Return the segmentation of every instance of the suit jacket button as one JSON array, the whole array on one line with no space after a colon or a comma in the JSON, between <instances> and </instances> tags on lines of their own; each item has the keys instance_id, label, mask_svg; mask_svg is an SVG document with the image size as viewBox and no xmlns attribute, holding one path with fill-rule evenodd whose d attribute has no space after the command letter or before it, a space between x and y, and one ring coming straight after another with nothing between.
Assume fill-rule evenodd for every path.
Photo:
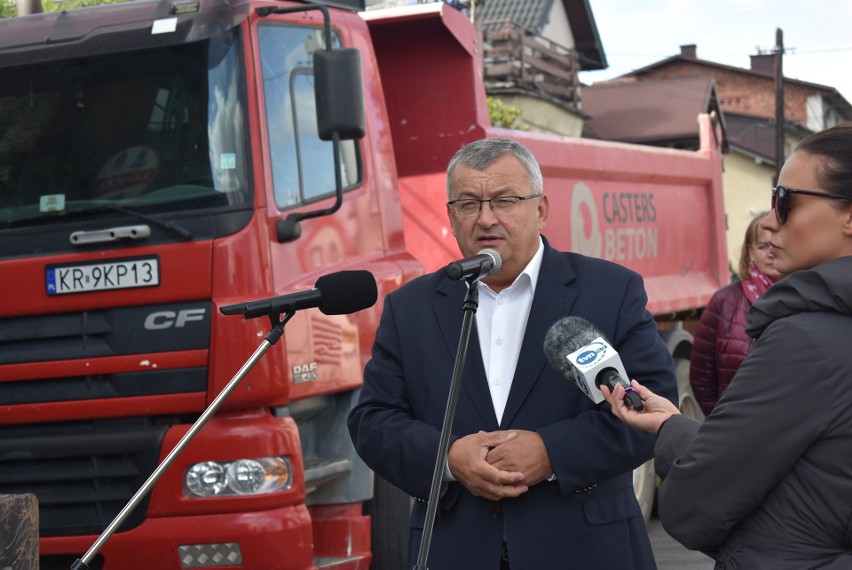
<instances>
[{"instance_id":1,"label":"suit jacket button","mask_svg":"<svg viewBox=\"0 0 852 570\"><path fill-rule=\"evenodd\" d=\"M491 513L493 518L498 519L502 517L502 508L500 507L497 507L493 508Z\"/></svg>"}]
</instances>

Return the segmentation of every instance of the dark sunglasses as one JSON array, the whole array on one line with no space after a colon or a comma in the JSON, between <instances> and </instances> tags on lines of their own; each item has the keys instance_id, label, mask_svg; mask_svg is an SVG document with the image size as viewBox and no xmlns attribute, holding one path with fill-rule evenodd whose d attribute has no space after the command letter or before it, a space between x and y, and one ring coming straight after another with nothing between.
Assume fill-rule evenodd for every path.
<instances>
[{"instance_id":1,"label":"dark sunglasses","mask_svg":"<svg viewBox=\"0 0 852 570\"><path fill-rule=\"evenodd\" d=\"M796 194L844 200L849 201L852 197L839 194L806 190L794 189L779 185L779 186L772 188L771 201L771 207L774 211L779 225L783 225L787 221L789 213L790 194Z\"/></svg>"}]
</instances>

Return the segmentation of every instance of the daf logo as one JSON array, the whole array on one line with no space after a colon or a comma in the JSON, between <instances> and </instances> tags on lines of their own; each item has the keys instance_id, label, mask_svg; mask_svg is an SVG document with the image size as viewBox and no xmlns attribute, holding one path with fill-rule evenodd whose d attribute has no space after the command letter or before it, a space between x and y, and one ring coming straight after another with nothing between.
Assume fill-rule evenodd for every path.
<instances>
[{"instance_id":1,"label":"daf logo","mask_svg":"<svg viewBox=\"0 0 852 570\"><path fill-rule=\"evenodd\" d=\"M593 364L597 361L603 358L606 352L607 345L600 342L594 342L586 347L586 349L575 357L575 361L578 366L587 367Z\"/></svg>"},{"instance_id":2,"label":"daf logo","mask_svg":"<svg viewBox=\"0 0 852 570\"><path fill-rule=\"evenodd\" d=\"M292 367L293 373L293 379L294 383L300 383L317 380L317 362L311 362L304 364L297 364Z\"/></svg>"},{"instance_id":3,"label":"daf logo","mask_svg":"<svg viewBox=\"0 0 852 570\"><path fill-rule=\"evenodd\" d=\"M144 322L144 328L147 330L165 330L171 328L184 328L188 323L201 321L205 320L206 308L196 308L194 309L186 309L178 311L161 311L152 313L147 316Z\"/></svg>"}]
</instances>

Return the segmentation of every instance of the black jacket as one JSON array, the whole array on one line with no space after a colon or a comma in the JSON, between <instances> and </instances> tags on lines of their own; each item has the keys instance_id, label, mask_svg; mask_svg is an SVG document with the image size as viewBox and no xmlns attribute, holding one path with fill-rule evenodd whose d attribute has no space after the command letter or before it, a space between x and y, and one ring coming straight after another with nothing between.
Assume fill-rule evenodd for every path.
<instances>
[{"instance_id":1,"label":"black jacket","mask_svg":"<svg viewBox=\"0 0 852 570\"><path fill-rule=\"evenodd\" d=\"M644 522L633 491L631 470L652 456L653 436L631 429L614 417L603 404L597 405L547 363L542 345L547 331L558 318L573 313L594 323L618 350L629 375L675 401L676 385L672 360L658 334L654 320L645 308L647 300L640 275L614 264L571 253L559 253L545 244L544 256L514 378L502 422L498 424L488 387L477 334L474 326L453 425L453 438L484 430L513 429L535 430L542 436L557 480L541 482L519 497L496 502L477 497L453 481L441 498L430 549L429 567L438 570L498 569L501 541L507 540L512 570L584 569L652 569L655 565ZM348 424L356 449L368 465L383 478L420 500L414 504L411 520L411 563L418 552L433 470L460 333L465 285L438 272L419 278L387 296L360 399L350 415Z\"/></svg>"},{"instance_id":2,"label":"black jacket","mask_svg":"<svg viewBox=\"0 0 852 570\"><path fill-rule=\"evenodd\" d=\"M757 341L712 414L701 425L683 416L673 416L661 429L655 449L657 472L664 479L659 492L659 514L665 529L687 547L707 552L717 560L717 568L797 569L806 568L852 568L852 325L852 256L831 261L811 270L797 272L780 281L755 302L750 312L748 331Z\"/></svg>"}]
</instances>

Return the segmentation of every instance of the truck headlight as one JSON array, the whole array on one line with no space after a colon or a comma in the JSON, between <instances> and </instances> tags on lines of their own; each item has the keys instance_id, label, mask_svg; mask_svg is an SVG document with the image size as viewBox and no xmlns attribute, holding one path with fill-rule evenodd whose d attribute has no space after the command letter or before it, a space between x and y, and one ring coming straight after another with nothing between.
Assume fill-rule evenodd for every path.
<instances>
[{"instance_id":1,"label":"truck headlight","mask_svg":"<svg viewBox=\"0 0 852 570\"><path fill-rule=\"evenodd\" d=\"M219 462L209 461L193 464L187 470L184 481L184 495L190 498L243 495L251 495L271 493L287 489L291 484L291 465L286 457L264 457L266 458L242 459L229 462Z\"/></svg>"}]
</instances>

